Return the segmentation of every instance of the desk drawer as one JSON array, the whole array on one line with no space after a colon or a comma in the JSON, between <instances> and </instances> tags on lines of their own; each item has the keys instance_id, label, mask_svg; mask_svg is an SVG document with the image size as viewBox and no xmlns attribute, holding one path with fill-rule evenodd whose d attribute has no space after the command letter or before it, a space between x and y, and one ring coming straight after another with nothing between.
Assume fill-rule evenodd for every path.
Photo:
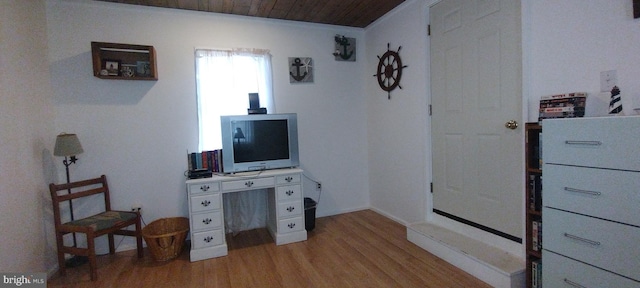
<instances>
[{"instance_id":1,"label":"desk drawer","mask_svg":"<svg viewBox=\"0 0 640 288\"><path fill-rule=\"evenodd\" d=\"M218 192L214 194L209 194L198 196L194 196L190 197L190 201L192 213L197 212L209 210L215 210L220 209L221 205L221 196Z\"/></svg>"},{"instance_id":2,"label":"desk drawer","mask_svg":"<svg viewBox=\"0 0 640 288\"><path fill-rule=\"evenodd\" d=\"M212 229L222 227L222 222L223 216L221 211L215 211L215 212L196 214L192 214L192 226L195 231L206 229Z\"/></svg>"},{"instance_id":3,"label":"desk drawer","mask_svg":"<svg viewBox=\"0 0 640 288\"><path fill-rule=\"evenodd\" d=\"M210 192L216 192L220 191L220 189L219 182L213 182L209 183L190 184L188 189L191 194L203 193Z\"/></svg>"},{"instance_id":4,"label":"desk drawer","mask_svg":"<svg viewBox=\"0 0 640 288\"><path fill-rule=\"evenodd\" d=\"M272 187L275 185L274 181L275 181L274 177L267 177L265 178L245 179L241 180L231 181L227 181L222 183L222 187L223 191L228 192L226 191L241 190L256 189Z\"/></svg>"},{"instance_id":5,"label":"desk drawer","mask_svg":"<svg viewBox=\"0 0 640 288\"><path fill-rule=\"evenodd\" d=\"M281 184L300 183L301 179L301 175L299 174L290 174L292 175L287 175L277 176L276 179L276 184L281 185Z\"/></svg>"},{"instance_id":6,"label":"desk drawer","mask_svg":"<svg viewBox=\"0 0 640 288\"><path fill-rule=\"evenodd\" d=\"M279 202L295 200L297 199L298 200L302 198L301 187L300 185L291 185L287 186L281 186L276 188L277 192L277 201Z\"/></svg>"},{"instance_id":7,"label":"desk drawer","mask_svg":"<svg viewBox=\"0 0 640 288\"><path fill-rule=\"evenodd\" d=\"M284 219L278 221L278 233L282 234L283 233L287 233L299 231L303 230L305 227L304 228L305 223L304 222L303 217L298 217L294 218Z\"/></svg>"},{"instance_id":8,"label":"desk drawer","mask_svg":"<svg viewBox=\"0 0 640 288\"><path fill-rule=\"evenodd\" d=\"M545 208L543 212L543 223L545 223L543 233L543 246L548 250L607 270L631 278L640 279L640 250L636 247L640 240L640 228L553 209Z\"/></svg>"},{"instance_id":9,"label":"desk drawer","mask_svg":"<svg viewBox=\"0 0 640 288\"><path fill-rule=\"evenodd\" d=\"M290 217L294 216L301 215L303 210L302 206L301 201L298 200L298 201L283 203L278 204L277 208L278 218L280 219L286 217Z\"/></svg>"},{"instance_id":10,"label":"desk drawer","mask_svg":"<svg viewBox=\"0 0 640 288\"><path fill-rule=\"evenodd\" d=\"M611 170L546 164L544 168L543 182L544 194L543 201L545 206L629 224L640 226L640 219L637 212L640 205L640 172L619 171Z\"/></svg>"},{"instance_id":11,"label":"desk drawer","mask_svg":"<svg viewBox=\"0 0 640 288\"><path fill-rule=\"evenodd\" d=\"M609 168L640 171L640 162L637 157L640 153L640 143L638 139L640 128L640 117L599 117L597 118L555 119L547 119L542 122L544 131L543 136L543 161L547 163L564 164L582 166Z\"/></svg>"},{"instance_id":12,"label":"desk drawer","mask_svg":"<svg viewBox=\"0 0 640 288\"><path fill-rule=\"evenodd\" d=\"M193 233L192 242L195 249L197 249L214 246L224 244L224 234L220 228L215 230L197 233Z\"/></svg>"},{"instance_id":13,"label":"desk drawer","mask_svg":"<svg viewBox=\"0 0 640 288\"><path fill-rule=\"evenodd\" d=\"M543 261L542 265L543 273L543 287L633 287L637 288L640 287L640 282L636 282L620 276L592 266L576 261L548 251L543 251Z\"/></svg>"}]
</instances>

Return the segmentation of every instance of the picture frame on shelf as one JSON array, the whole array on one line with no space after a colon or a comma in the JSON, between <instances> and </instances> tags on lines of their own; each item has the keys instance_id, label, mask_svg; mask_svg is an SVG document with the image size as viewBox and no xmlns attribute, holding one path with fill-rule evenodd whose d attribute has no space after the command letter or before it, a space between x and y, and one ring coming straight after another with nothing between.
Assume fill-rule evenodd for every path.
<instances>
[{"instance_id":1,"label":"picture frame on shelf","mask_svg":"<svg viewBox=\"0 0 640 288\"><path fill-rule=\"evenodd\" d=\"M107 71L107 75L110 76L118 76L121 64L122 63L118 60L104 60L104 64L103 66Z\"/></svg>"},{"instance_id":2,"label":"picture frame on shelf","mask_svg":"<svg viewBox=\"0 0 640 288\"><path fill-rule=\"evenodd\" d=\"M136 69L135 74L138 76L144 77L148 77L151 76L151 72L150 63L149 61L137 61L136 64Z\"/></svg>"}]
</instances>

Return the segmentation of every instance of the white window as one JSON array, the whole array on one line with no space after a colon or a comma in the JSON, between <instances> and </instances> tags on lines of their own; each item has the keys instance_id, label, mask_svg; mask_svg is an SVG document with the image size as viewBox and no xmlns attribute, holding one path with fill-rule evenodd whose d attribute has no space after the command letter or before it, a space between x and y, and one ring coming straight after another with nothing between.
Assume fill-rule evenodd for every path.
<instances>
[{"instance_id":1,"label":"white window","mask_svg":"<svg viewBox=\"0 0 640 288\"><path fill-rule=\"evenodd\" d=\"M202 151L218 149L222 148L221 144L220 115L246 115L249 107L249 93L258 93L261 107L267 108L268 113L275 113L274 109L272 92L271 57L268 50L251 49L218 50L204 49L196 49L195 53L196 65L196 86L198 109L199 135L199 150Z\"/></svg>"}]
</instances>

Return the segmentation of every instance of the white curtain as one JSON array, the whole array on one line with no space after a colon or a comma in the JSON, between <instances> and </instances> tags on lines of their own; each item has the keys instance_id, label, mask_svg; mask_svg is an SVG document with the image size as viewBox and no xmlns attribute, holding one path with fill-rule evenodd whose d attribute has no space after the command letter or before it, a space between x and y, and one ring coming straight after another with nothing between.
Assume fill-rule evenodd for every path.
<instances>
[{"instance_id":1,"label":"white curtain","mask_svg":"<svg viewBox=\"0 0 640 288\"><path fill-rule=\"evenodd\" d=\"M245 115L249 106L249 93L259 93L260 107L267 108L268 113L275 113L275 107L273 99L271 57L268 50L251 49L216 50L208 49L196 49L195 53L196 65L196 86L198 110L199 138L199 151L221 149L221 145L220 115ZM224 194L223 201L226 232L236 234L242 231L266 226L267 200L267 191L263 189L252 191Z\"/></svg>"}]
</instances>

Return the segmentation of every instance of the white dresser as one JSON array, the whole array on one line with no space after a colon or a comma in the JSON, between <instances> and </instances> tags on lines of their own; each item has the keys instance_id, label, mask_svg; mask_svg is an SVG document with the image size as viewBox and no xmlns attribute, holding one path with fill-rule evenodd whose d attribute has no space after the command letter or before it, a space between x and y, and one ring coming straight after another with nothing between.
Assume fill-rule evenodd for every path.
<instances>
[{"instance_id":1,"label":"white dresser","mask_svg":"<svg viewBox=\"0 0 640 288\"><path fill-rule=\"evenodd\" d=\"M543 120L543 208L542 275L543 287L640 287L640 116L620 117L553 119Z\"/></svg>"},{"instance_id":2,"label":"white dresser","mask_svg":"<svg viewBox=\"0 0 640 288\"><path fill-rule=\"evenodd\" d=\"M191 242L190 261L195 261L228 255L228 250L225 238L223 204L222 198L224 193L232 193L266 188L268 192L267 228L277 245L285 244L307 240L307 234L305 227L302 181L302 169L278 169L258 172L239 173L227 176L219 176L215 175L211 178L195 179L186 181L189 203L190 233Z\"/></svg>"}]
</instances>

